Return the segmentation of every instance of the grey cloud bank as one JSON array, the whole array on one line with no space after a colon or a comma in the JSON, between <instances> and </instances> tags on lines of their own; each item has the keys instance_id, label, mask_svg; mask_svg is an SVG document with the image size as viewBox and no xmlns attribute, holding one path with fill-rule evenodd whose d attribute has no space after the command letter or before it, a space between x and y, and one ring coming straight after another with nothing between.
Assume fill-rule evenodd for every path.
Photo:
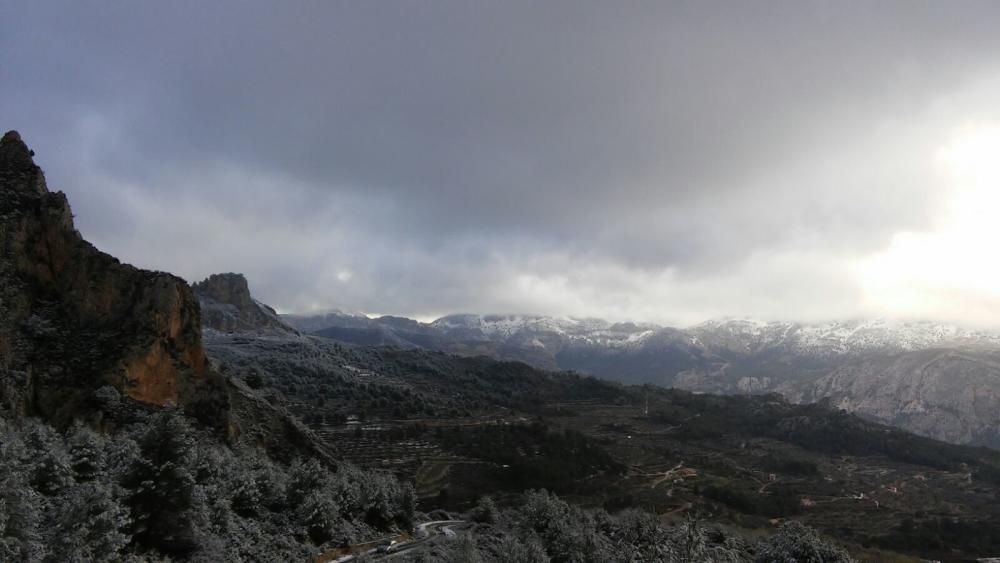
<instances>
[{"instance_id":1,"label":"grey cloud bank","mask_svg":"<svg viewBox=\"0 0 1000 563\"><path fill-rule=\"evenodd\" d=\"M1000 298L986 282L973 287L927 276L897 254L900 232L988 247L1000 238L986 228L959 238L938 235L962 186L935 158L943 148L1000 123L1000 66L993 55L1000 45L992 26L1000 7L988 2L924 3L915 2L607 3L383 2L278 4L247 2L144 4L66 2L0 7L1 124L20 129L47 170L50 186L68 192L82 233L103 249L139 265L172 271L195 281L215 271L245 271L259 297L284 311L338 308L424 317L459 311L526 312L686 323L724 314L807 320L868 315L933 317L982 324L1000 312ZM954 271L1000 284L1000 275L975 265L975 251ZM905 302L890 298L903 286L915 294Z\"/></svg>"}]
</instances>

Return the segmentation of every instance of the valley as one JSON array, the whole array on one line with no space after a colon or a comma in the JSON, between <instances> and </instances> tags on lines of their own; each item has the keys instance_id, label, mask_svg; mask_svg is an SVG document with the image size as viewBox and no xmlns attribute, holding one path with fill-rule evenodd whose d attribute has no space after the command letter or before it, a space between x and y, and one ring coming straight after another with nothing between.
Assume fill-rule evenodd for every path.
<instances>
[{"instance_id":1,"label":"valley","mask_svg":"<svg viewBox=\"0 0 1000 563\"><path fill-rule=\"evenodd\" d=\"M472 510L485 489L501 502L514 502L524 488L543 487L581 505L615 511L638 507L660 515L663 522L684 522L688 517L722 522L741 530L769 530L785 519L802 520L862 553L912 553L949 560L1000 551L1000 514L995 505L1000 487L1000 452L949 445L862 420L826 405L794 405L775 395L723 397L645 386L623 386L577 375L534 370L523 364L450 356L428 351L349 346L310 336L262 338L208 332L205 346L231 376L243 378L252 373L287 399L287 406L341 455L364 467L387 469L413 482L422 504L458 511Z\"/></svg>"}]
</instances>

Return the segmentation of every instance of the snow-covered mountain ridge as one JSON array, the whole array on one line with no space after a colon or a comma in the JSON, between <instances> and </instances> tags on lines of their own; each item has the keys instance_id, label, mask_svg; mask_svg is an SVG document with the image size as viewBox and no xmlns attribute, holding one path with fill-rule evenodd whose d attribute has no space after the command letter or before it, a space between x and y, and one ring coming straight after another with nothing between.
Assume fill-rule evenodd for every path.
<instances>
[{"instance_id":1,"label":"snow-covered mountain ridge","mask_svg":"<svg viewBox=\"0 0 1000 563\"><path fill-rule=\"evenodd\" d=\"M574 341L610 346L638 346L663 330L680 331L690 335L692 344L707 348L746 353L754 353L781 346L792 352L807 354L838 355L860 354L875 351L909 351L944 346L977 346L1000 347L1000 332L967 329L955 325L925 321L898 321L883 319L852 321L834 321L814 324L746 319L728 319L710 320L686 329L678 329L647 323L613 323L599 319L584 319L523 315L452 315L434 321L428 325L446 332L461 330L481 332L485 337L506 339L525 334L550 333Z\"/></svg>"},{"instance_id":2,"label":"snow-covered mountain ridge","mask_svg":"<svg viewBox=\"0 0 1000 563\"><path fill-rule=\"evenodd\" d=\"M574 341L581 341L610 346L636 344L663 327L651 324L615 323L593 318L552 317L531 315L465 315L446 316L432 322L430 326L448 332L457 331L480 331L485 337L505 339L515 338L529 334L534 335L543 334L556 335Z\"/></svg>"},{"instance_id":3,"label":"snow-covered mountain ridge","mask_svg":"<svg viewBox=\"0 0 1000 563\"><path fill-rule=\"evenodd\" d=\"M834 321L814 324L748 319L725 319L711 320L685 329L662 326L650 323L610 322L601 319L523 315L485 315L463 314L445 316L427 324L396 317L370 318L339 313L311 316L283 315L285 322L305 332L321 332L326 329L387 330L406 341L406 332L417 333L436 340L514 344L521 342L548 349L554 354L568 346L591 346L633 349L656 345L666 337L676 343L687 339L687 344L706 353L722 355L776 353L817 357L857 356L872 353L904 352L940 347L1000 348L1000 331L975 330L944 323L879 319L851 321Z\"/></svg>"},{"instance_id":4,"label":"snow-covered mountain ridge","mask_svg":"<svg viewBox=\"0 0 1000 563\"><path fill-rule=\"evenodd\" d=\"M814 324L743 319L717 319L682 329L655 325L532 315L451 315L426 324L396 317L370 318L332 314L323 319L284 317L284 321L301 330L356 344L424 348L462 355L484 355L505 360L517 360L545 369L571 369L627 383L648 383L710 393L780 393L793 400L807 402L829 399L842 408L933 437L961 443L980 443L1000 446L1000 378L1000 332L969 329L945 323L885 320L834 321Z\"/></svg>"}]
</instances>

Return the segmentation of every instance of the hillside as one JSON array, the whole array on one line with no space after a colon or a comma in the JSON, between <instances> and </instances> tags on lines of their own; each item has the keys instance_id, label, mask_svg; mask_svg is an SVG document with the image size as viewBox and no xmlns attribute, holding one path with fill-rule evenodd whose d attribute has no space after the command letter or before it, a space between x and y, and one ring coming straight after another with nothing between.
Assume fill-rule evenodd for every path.
<instances>
[{"instance_id":1,"label":"hillside","mask_svg":"<svg viewBox=\"0 0 1000 563\"><path fill-rule=\"evenodd\" d=\"M427 324L387 317L372 319L360 316L288 317L288 321L313 334L348 343L430 349L465 355L484 355L499 359L523 361L541 369L571 369L626 383L647 383L702 392L735 394L779 392L792 400L807 402L830 398L840 407L878 421L951 442L993 445L1000 443L1000 372L994 359L1000 348L1000 334L937 323L876 320L806 324L732 319L707 322L684 330L647 324L611 323L599 320L517 315L452 315Z\"/></svg>"}]
</instances>

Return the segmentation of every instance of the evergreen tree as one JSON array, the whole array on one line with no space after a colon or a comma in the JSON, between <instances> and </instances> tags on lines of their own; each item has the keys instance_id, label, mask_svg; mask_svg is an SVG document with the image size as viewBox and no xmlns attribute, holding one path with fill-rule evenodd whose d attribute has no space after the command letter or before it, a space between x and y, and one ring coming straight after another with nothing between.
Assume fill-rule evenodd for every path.
<instances>
[{"instance_id":1,"label":"evergreen tree","mask_svg":"<svg viewBox=\"0 0 1000 563\"><path fill-rule=\"evenodd\" d=\"M205 528L202 507L204 500L190 468L194 443L189 423L179 415L171 412L155 416L148 428L138 439L141 455L133 464L125 479L125 485L131 492L128 502L133 520L131 531L135 542L142 546L153 547L170 554L185 555L198 549L200 532Z\"/></svg>"},{"instance_id":2,"label":"evergreen tree","mask_svg":"<svg viewBox=\"0 0 1000 563\"><path fill-rule=\"evenodd\" d=\"M62 562L88 562L93 561L108 562L121 561L124 550L129 543L128 526L130 522L128 510L121 502L122 493L118 487L96 482L73 486L55 503L51 520L50 560Z\"/></svg>"}]
</instances>

